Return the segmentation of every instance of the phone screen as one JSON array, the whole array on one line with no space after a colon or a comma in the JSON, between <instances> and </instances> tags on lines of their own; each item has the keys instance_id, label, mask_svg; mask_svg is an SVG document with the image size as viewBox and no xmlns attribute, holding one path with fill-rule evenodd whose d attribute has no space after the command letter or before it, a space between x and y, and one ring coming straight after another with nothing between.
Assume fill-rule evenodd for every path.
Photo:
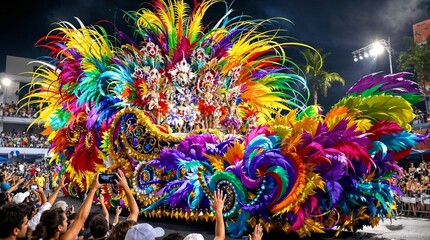
<instances>
[{"instance_id":1,"label":"phone screen","mask_svg":"<svg viewBox=\"0 0 430 240\"><path fill-rule=\"evenodd\" d=\"M38 185L34 185L36 184L30 186L30 190L37 190L38 189Z\"/></svg>"},{"instance_id":2,"label":"phone screen","mask_svg":"<svg viewBox=\"0 0 430 240\"><path fill-rule=\"evenodd\" d=\"M100 174L99 177L99 183L115 183L116 175L114 174Z\"/></svg>"}]
</instances>

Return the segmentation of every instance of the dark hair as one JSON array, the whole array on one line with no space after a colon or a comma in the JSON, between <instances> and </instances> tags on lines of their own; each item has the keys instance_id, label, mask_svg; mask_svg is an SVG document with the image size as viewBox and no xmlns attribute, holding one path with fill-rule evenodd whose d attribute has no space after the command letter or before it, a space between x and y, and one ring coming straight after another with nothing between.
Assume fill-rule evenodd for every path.
<instances>
[{"instance_id":1,"label":"dark hair","mask_svg":"<svg viewBox=\"0 0 430 240\"><path fill-rule=\"evenodd\" d=\"M34 212L38 212L37 211L36 205L30 202L23 202L28 205L30 209L30 211L28 215L28 219L31 219L32 217L33 210Z\"/></svg>"},{"instance_id":2,"label":"dark hair","mask_svg":"<svg viewBox=\"0 0 430 240\"><path fill-rule=\"evenodd\" d=\"M104 216L101 214L96 214L92 219L89 225L91 234L95 239L105 237L108 231L108 223Z\"/></svg>"},{"instance_id":3,"label":"dark hair","mask_svg":"<svg viewBox=\"0 0 430 240\"><path fill-rule=\"evenodd\" d=\"M86 220L85 219L84 227L85 229L89 229L89 225L93 217L99 213L95 212L90 212Z\"/></svg>"},{"instance_id":4,"label":"dark hair","mask_svg":"<svg viewBox=\"0 0 430 240\"><path fill-rule=\"evenodd\" d=\"M74 220L76 218L77 214L78 213L73 213L67 216L68 220Z\"/></svg>"},{"instance_id":5,"label":"dark hair","mask_svg":"<svg viewBox=\"0 0 430 240\"><path fill-rule=\"evenodd\" d=\"M171 233L169 234L162 239L164 240L182 240L185 238L179 233Z\"/></svg>"},{"instance_id":6,"label":"dark hair","mask_svg":"<svg viewBox=\"0 0 430 240\"><path fill-rule=\"evenodd\" d=\"M111 232L108 238L108 240L124 240L128 230L133 226L137 224L137 222L133 220L126 220L119 223L113 227Z\"/></svg>"},{"instance_id":7,"label":"dark hair","mask_svg":"<svg viewBox=\"0 0 430 240\"><path fill-rule=\"evenodd\" d=\"M65 219L66 219L64 210L60 208L55 208L43 212L40 221L32 235L32 239L48 239L54 236L57 230L59 225L62 225Z\"/></svg>"},{"instance_id":8,"label":"dark hair","mask_svg":"<svg viewBox=\"0 0 430 240\"><path fill-rule=\"evenodd\" d=\"M8 197L10 193L6 192L1 192L0 195L0 206L2 206L7 203L9 202L8 199Z\"/></svg>"},{"instance_id":9,"label":"dark hair","mask_svg":"<svg viewBox=\"0 0 430 240\"><path fill-rule=\"evenodd\" d=\"M21 228L21 227L24 222L25 217L27 216L30 211L30 209L28 205L21 203L16 203L10 202L12 203L7 203L3 205L0 209L0 238L4 239L5 238L9 237L12 232L15 228Z\"/></svg>"}]
</instances>

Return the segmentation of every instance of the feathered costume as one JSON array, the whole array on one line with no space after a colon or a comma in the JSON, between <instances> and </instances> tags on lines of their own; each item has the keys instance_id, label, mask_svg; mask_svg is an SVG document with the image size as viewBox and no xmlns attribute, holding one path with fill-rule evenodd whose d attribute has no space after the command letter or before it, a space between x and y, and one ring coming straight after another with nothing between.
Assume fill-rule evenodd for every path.
<instances>
[{"instance_id":1,"label":"feathered costume","mask_svg":"<svg viewBox=\"0 0 430 240\"><path fill-rule=\"evenodd\" d=\"M152 3L152 10L145 9L125 14L135 25L136 41L118 30L115 38L107 33L102 26L85 26L80 20L78 28L67 22L62 22L39 44L51 50L51 55L35 73L32 83L34 90L27 98L30 103L44 104L36 121L43 120L50 142L54 161L64 164L60 174L65 173L74 184L70 194L85 193L93 176L98 171L122 169L130 179L145 216L207 221L215 219L209 202L218 187L228 194L223 214L226 220L227 231L232 237L241 236L247 229L261 222L266 230L282 229L286 232L293 231L303 237L335 228L357 230L366 225L376 226L381 218L393 216L393 191L399 190L391 181L402 173L396 162L406 155L424 137L411 133L410 123L414 116L411 105L421 100L422 96L415 83L406 79L407 73L388 75L375 74L367 76L358 81L336 105L324 117L317 106L307 106L308 90L297 66L286 55L284 50L291 46L307 46L294 42L285 42L285 38L276 35L278 30L258 32L259 26L273 21L256 21L239 17L229 18L232 11L227 8L227 13L217 22L204 27L201 20L210 6L221 0L205 0L201 3L195 2L192 9L182 0L159 0ZM103 192L110 205L127 205L123 193L106 185ZM240 134L228 134L220 122L241 123ZM199 128L202 118L212 115L215 122L213 129Z\"/></svg>"}]
</instances>

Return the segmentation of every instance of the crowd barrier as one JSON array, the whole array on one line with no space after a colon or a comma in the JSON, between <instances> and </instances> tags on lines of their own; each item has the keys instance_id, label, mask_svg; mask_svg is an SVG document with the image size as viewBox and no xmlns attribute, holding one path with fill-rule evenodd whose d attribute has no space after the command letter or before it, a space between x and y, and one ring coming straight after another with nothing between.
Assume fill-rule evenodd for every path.
<instances>
[{"instance_id":1,"label":"crowd barrier","mask_svg":"<svg viewBox=\"0 0 430 240\"><path fill-rule=\"evenodd\" d=\"M401 202L398 207L398 213L401 215L410 215L417 216L415 215L421 216L425 216L430 217L430 194L422 194L419 196L414 197L408 196L401 196L400 199Z\"/></svg>"}]
</instances>

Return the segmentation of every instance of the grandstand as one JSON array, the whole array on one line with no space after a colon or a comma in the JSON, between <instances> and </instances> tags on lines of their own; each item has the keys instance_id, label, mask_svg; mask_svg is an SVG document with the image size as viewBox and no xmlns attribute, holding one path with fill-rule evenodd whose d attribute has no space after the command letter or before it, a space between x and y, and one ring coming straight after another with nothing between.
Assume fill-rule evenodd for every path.
<instances>
[{"instance_id":1,"label":"grandstand","mask_svg":"<svg viewBox=\"0 0 430 240\"><path fill-rule=\"evenodd\" d=\"M29 128L30 123L34 121L35 115L39 106L33 106L29 107L19 101L27 94L29 90L25 85L31 81L31 75L25 73L32 72L39 64L32 59L13 56L7 56L6 61L5 72L0 73L0 163L20 161L29 162L42 161L49 157L47 154L49 145L45 136L39 135L43 128L39 128L40 123L36 124Z\"/></svg>"}]
</instances>

